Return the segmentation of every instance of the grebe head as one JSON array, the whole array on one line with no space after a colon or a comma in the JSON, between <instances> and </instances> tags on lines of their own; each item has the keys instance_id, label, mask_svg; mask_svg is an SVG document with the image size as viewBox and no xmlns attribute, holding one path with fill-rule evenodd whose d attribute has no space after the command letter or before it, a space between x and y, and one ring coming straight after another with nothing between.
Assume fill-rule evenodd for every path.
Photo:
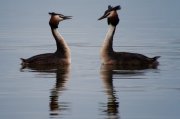
<instances>
[{"instance_id":1,"label":"grebe head","mask_svg":"<svg viewBox=\"0 0 180 119\"><path fill-rule=\"evenodd\" d=\"M109 5L108 8L108 10L106 10L103 16L98 19L99 20L103 20L101 19L107 18L108 25L109 24L111 24L115 26L119 23L119 20L118 15L116 11L121 9L121 7L119 5L115 7L113 7Z\"/></svg>"},{"instance_id":2,"label":"grebe head","mask_svg":"<svg viewBox=\"0 0 180 119\"><path fill-rule=\"evenodd\" d=\"M54 28L58 28L58 26L59 22L64 20L71 19L72 16L64 16L64 15L52 12L53 13L49 13L50 16L51 14L50 22L49 20L49 25Z\"/></svg>"}]
</instances>

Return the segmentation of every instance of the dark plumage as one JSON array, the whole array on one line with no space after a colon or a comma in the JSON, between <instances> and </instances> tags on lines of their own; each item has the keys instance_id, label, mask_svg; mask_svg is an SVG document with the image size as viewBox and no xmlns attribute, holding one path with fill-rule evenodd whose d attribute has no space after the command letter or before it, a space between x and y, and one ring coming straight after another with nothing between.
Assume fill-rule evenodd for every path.
<instances>
[{"instance_id":1,"label":"dark plumage","mask_svg":"<svg viewBox=\"0 0 180 119\"><path fill-rule=\"evenodd\" d=\"M31 57L27 59L20 58L22 61L22 65L36 65L41 64L39 65L52 64L58 64L62 65L65 64L69 64L66 57L57 55L57 53L48 53L44 54L41 54Z\"/></svg>"},{"instance_id":2,"label":"dark plumage","mask_svg":"<svg viewBox=\"0 0 180 119\"><path fill-rule=\"evenodd\" d=\"M157 56L152 58L148 58L147 56L140 54L136 53L120 52L113 52L115 53L111 53L115 55L111 56L111 59L113 59L117 61L117 64L126 65L157 65L158 63L156 60L161 56Z\"/></svg>"}]
</instances>

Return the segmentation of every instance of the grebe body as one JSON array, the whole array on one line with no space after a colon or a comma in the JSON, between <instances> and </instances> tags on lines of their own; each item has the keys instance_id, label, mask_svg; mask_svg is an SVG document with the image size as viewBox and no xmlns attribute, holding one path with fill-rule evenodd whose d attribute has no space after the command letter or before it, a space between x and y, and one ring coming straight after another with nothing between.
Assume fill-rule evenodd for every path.
<instances>
[{"instance_id":1,"label":"grebe body","mask_svg":"<svg viewBox=\"0 0 180 119\"><path fill-rule=\"evenodd\" d=\"M55 53L49 53L41 54L31 57L27 59L20 58L22 61L21 65L26 66L30 65L47 64L56 64L63 65L70 64L71 62L71 53L69 48L65 41L58 31L57 29L58 27L59 22L64 20L71 19L71 16L65 16L61 14L59 14L52 12L54 13L49 13L51 16L49 23L50 27L51 27L52 35L54 36L56 43L57 49Z\"/></svg>"},{"instance_id":2,"label":"grebe body","mask_svg":"<svg viewBox=\"0 0 180 119\"><path fill-rule=\"evenodd\" d=\"M136 53L122 52L115 52L113 49L113 37L115 33L116 27L117 26L119 22L119 18L117 13L116 11L121 9L121 7L119 6L114 7L108 6L108 10L106 10L103 16L98 19L99 20L106 18L107 18L107 22L109 26L108 32L106 36L103 44L101 49L100 56L103 65L104 64L111 64L128 65L140 65L157 66L159 64L157 60L160 56L155 56L157 57L150 58L144 55Z\"/></svg>"}]
</instances>

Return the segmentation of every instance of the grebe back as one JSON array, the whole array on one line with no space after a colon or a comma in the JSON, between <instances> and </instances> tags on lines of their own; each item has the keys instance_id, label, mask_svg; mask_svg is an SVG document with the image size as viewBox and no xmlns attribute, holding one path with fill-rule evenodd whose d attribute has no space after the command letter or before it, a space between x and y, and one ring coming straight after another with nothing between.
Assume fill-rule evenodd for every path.
<instances>
[{"instance_id":1,"label":"grebe back","mask_svg":"<svg viewBox=\"0 0 180 119\"><path fill-rule=\"evenodd\" d=\"M70 50L68 46L63 38L60 34L57 29L58 27L59 22L63 21L64 20L71 19L71 16L64 16L64 15L52 12L53 13L49 13L51 16L49 23L49 24L51 28L52 33L56 41L56 43L57 49L55 53L49 53L41 54L31 57L27 59L20 58L22 61L21 65L26 66L30 65L45 64L58 64L63 65L70 64L71 62L71 55Z\"/></svg>"},{"instance_id":2,"label":"grebe back","mask_svg":"<svg viewBox=\"0 0 180 119\"><path fill-rule=\"evenodd\" d=\"M152 58L148 58L148 57L141 54L136 53L122 52L115 52L113 49L113 37L117 26L119 22L119 18L117 13L116 11L121 9L121 7L119 6L114 7L110 6L108 6L108 10L106 10L103 16L98 19L99 20L106 18L107 18L107 22L109 26L108 32L106 36L103 44L101 50L100 55L102 63L103 64L111 64L128 65L140 65L157 66L159 64L157 60L160 56L157 56Z\"/></svg>"}]
</instances>

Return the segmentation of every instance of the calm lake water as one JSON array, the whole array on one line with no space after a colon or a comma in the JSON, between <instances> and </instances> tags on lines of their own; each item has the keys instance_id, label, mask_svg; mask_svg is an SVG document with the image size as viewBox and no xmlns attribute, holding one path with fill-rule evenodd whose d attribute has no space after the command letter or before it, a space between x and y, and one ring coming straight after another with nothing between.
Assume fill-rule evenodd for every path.
<instances>
[{"instance_id":1,"label":"calm lake water","mask_svg":"<svg viewBox=\"0 0 180 119\"><path fill-rule=\"evenodd\" d=\"M46 1L40 0L35 0L27 1L19 0L13 1L11 0L1 1L0 8L0 100L0 119L44 119L54 118L71 119L163 119L180 119L180 80L179 76L180 72L180 17L179 13L180 9L180 1L176 0L108 0L101 1L93 0L80 0L76 1L58 0L50 0ZM121 20L117 27L114 40L114 50L140 53L150 57L157 56L162 56L159 60L160 64L157 68L151 69L133 68L102 65L99 57L99 53L108 28L106 20L97 21L97 19L103 15L109 4L114 6L120 4L122 8L118 13ZM19 58L28 58L34 55L45 53L50 53L56 51L55 41L52 35L48 23L50 17L47 12L55 12L73 16L72 20L63 21L59 25L59 31L66 41L70 48L72 53L72 64L66 67L52 66L51 67L45 66L30 68L23 68L21 67Z\"/></svg>"}]
</instances>

